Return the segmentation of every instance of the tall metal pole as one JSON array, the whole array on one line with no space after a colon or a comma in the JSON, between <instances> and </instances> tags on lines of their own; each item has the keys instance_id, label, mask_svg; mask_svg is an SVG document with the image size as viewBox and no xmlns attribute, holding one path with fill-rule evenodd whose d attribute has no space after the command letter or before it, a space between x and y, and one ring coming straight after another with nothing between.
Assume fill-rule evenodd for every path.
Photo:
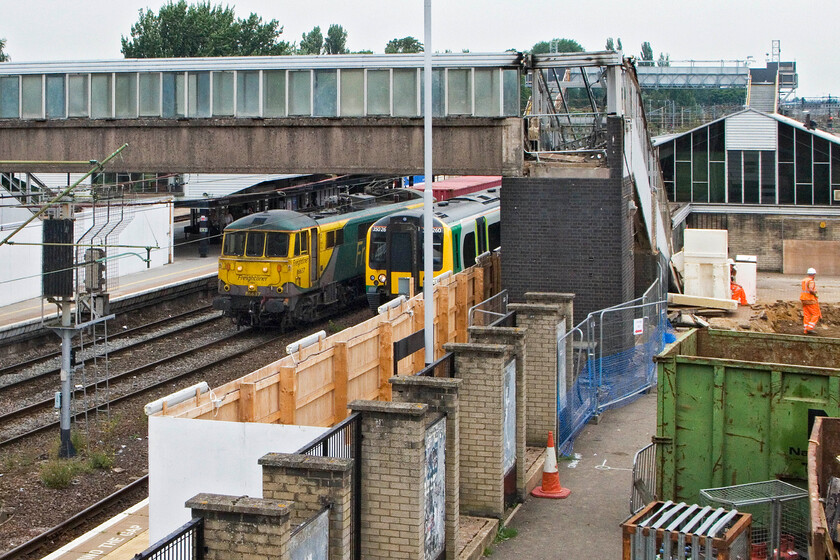
<instances>
[{"instance_id":1,"label":"tall metal pole","mask_svg":"<svg viewBox=\"0 0 840 560\"><path fill-rule=\"evenodd\" d=\"M61 367L60 374L61 390L60 413L60 441L59 458L70 458L75 456L76 452L71 439L71 412L70 408L72 396L72 383L71 360L73 331L72 322L71 305L73 296L61 298L61 328L60 332L62 341L61 354ZM71 204L64 204L62 210L65 218L71 219Z\"/></svg>"},{"instance_id":2,"label":"tall metal pole","mask_svg":"<svg viewBox=\"0 0 840 560\"><path fill-rule=\"evenodd\" d=\"M424 171L425 178L424 197L424 280L423 284L424 296L424 322L425 362L430 365L434 360L434 319L435 315L433 287L433 213L432 126L432 51L431 28L431 0L424 0L424 22L425 26L424 47Z\"/></svg>"}]
</instances>

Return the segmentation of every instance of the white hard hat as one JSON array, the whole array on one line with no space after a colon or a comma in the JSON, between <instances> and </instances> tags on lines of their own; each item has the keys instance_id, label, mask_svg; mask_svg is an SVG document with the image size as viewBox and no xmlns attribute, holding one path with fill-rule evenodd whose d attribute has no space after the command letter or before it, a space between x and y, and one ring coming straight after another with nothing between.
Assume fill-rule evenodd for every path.
<instances>
[{"instance_id":1,"label":"white hard hat","mask_svg":"<svg viewBox=\"0 0 840 560\"><path fill-rule=\"evenodd\" d=\"M816 274L816 270L814 268L810 268L807 270L807 274L810 275L814 275Z\"/></svg>"},{"instance_id":2,"label":"white hard hat","mask_svg":"<svg viewBox=\"0 0 840 560\"><path fill-rule=\"evenodd\" d=\"M730 258L729 257L728 261L727 261L730 266L734 266L736 264L734 260Z\"/></svg>"}]
</instances>

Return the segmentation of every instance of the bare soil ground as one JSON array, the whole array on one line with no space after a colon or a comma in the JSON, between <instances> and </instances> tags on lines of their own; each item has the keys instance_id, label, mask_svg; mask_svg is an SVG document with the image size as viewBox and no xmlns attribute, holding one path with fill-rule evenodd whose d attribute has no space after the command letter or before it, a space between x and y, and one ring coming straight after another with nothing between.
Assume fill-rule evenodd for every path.
<instances>
[{"instance_id":1,"label":"bare soil ground","mask_svg":"<svg viewBox=\"0 0 840 560\"><path fill-rule=\"evenodd\" d=\"M803 335L803 329L801 304L797 301L778 301L774 303L760 303L749 306L742 306L734 313L727 316L708 319L712 327L732 330ZM840 338L840 304L834 303L820 303L822 317L816 328L817 336Z\"/></svg>"}]
</instances>

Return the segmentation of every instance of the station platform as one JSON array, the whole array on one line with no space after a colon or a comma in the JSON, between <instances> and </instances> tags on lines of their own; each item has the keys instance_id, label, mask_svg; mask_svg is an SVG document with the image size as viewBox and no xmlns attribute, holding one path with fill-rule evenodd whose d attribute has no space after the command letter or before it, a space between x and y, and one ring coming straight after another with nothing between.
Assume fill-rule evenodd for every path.
<instances>
[{"instance_id":1,"label":"station platform","mask_svg":"<svg viewBox=\"0 0 840 560\"><path fill-rule=\"evenodd\" d=\"M112 287L109 292L112 309L119 308L120 303L168 287L173 287L200 280L209 281L217 275L220 245L211 245L206 257L200 257L197 243L176 243L172 263L123 276L115 281L111 280ZM56 305L45 302L40 298L33 298L17 303L0 307L0 339L10 338L41 327L42 320L57 317Z\"/></svg>"},{"instance_id":2,"label":"station platform","mask_svg":"<svg viewBox=\"0 0 840 560\"><path fill-rule=\"evenodd\" d=\"M148 500L147 498L45 557L42 560L90 560L94 559L123 560L129 560L149 547L149 533Z\"/></svg>"}]
</instances>

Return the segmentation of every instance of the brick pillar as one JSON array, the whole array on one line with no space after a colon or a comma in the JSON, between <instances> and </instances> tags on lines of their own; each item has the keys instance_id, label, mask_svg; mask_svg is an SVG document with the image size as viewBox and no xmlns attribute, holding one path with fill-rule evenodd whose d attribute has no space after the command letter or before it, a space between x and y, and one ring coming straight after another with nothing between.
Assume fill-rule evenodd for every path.
<instances>
[{"instance_id":1,"label":"brick pillar","mask_svg":"<svg viewBox=\"0 0 840 560\"><path fill-rule=\"evenodd\" d=\"M418 559L424 557L425 511L424 465L425 461L425 434L428 406L424 404L356 400L349 405L353 412L362 412L362 497L361 534L362 557L366 559Z\"/></svg>"},{"instance_id":2,"label":"brick pillar","mask_svg":"<svg viewBox=\"0 0 840 560\"><path fill-rule=\"evenodd\" d=\"M263 497L267 499L294 502L290 518L292 524L298 525L320 512L325 506L330 505L329 522L330 531L329 544L329 560L350 560L351 554L352 459L330 458L305 455L269 453L258 460L263 470Z\"/></svg>"},{"instance_id":3,"label":"brick pillar","mask_svg":"<svg viewBox=\"0 0 840 560\"><path fill-rule=\"evenodd\" d=\"M460 487L459 465L460 461L460 408L458 391L462 381L458 379L452 379L429 377L403 376L390 378L394 402L417 402L427 404L430 411L444 414L446 418L446 457L445 464L446 476L445 480L446 502L445 520L446 532L446 560L455 560L460 546L458 535L460 509L459 505Z\"/></svg>"},{"instance_id":4,"label":"brick pillar","mask_svg":"<svg viewBox=\"0 0 840 560\"><path fill-rule=\"evenodd\" d=\"M528 303L522 304L509 304L509 309L517 311L517 325L526 330L525 341L526 349L525 372L527 388L526 407L526 444L535 447L545 447L548 430L557 433L557 405L558 393L557 350L558 324L565 318L567 331L573 327L573 294L533 293L529 291L526 295ZM566 337L566 371L567 377L564 383L567 392L571 390L574 374L572 365L573 353L573 337Z\"/></svg>"},{"instance_id":5,"label":"brick pillar","mask_svg":"<svg viewBox=\"0 0 840 560\"><path fill-rule=\"evenodd\" d=\"M201 493L188 500L185 505L192 509L192 517L204 517L204 544L207 550L205 556L206 560L240 560L247 559L290 560L289 542L290 534L290 503L274 500Z\"/></svg>"},{"instance_id":6,"label":"brick pillar","mask_svg":"<svg viewBox=\"0 0 840 560\"><path fill-rule=\"evenodd\" d=\"M526 328L478 327L469 327L470 342L482 344L502 344L510 347L510 351L516 360L516 459L517 463L516 484L518 498L523 502L526 497L527 472L526 463L526 419L527 407L526 402L528 390L525 372L527 361L525 342Z\"/></svg>"},{"instance_id":7,"label":"brick pillar","mask_svg":"<svg viewBox=\"0 0 840 560\"><path fill-rule=\"evenodd\" d=\"M504 367L514 356L508 345L451 343L444 346L446 350L456 353L456 377L464 380L459 390L461 437L460 468L460 508L465 514L488 517L502 518L504 514L503 429Z\"/></svg>"}]
</instances>

